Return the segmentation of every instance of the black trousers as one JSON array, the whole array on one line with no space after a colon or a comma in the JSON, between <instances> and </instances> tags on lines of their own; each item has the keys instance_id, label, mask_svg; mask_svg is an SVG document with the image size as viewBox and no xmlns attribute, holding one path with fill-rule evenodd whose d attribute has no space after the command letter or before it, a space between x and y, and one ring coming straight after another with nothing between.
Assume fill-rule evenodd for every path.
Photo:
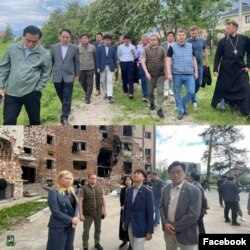
<instances>
[{"instance_id":1,"label":"black trousers","mask_svg":"<svg viewBox=\"0 0 250 250\"><path fill-rule=\"evenodd\" d=\"M219 190L218 192L219 196L219 202L222 207L223 205L223 201L222 194Z\"/></svg>"},{"instance_id":2,"label":"black trousers","mask_svg":"<svg viewBox=\"0 0 250 250\"><path fill-rule=\"evenodd\" d=\"M199 233L200 234L206 234L203 220L204 215L200 216L197 222Z\"/></svg>"},{"instance_id":3,"label":"black trousers","mask_svg":"<svg viewBox=\"0 0 250 250\"><path fill-rule=\"evenodd\" d=\"M30 93L21 97L17 97L8 95L6 95L5 94L3 115L4 125L16 125L17 123L17 119L21 111L23 104L25 108L29 118L29 124L32 125L40 125L40 103L41 97L42 95L40 91L34 91Z\"/></svg>"},{"instance_id":4,"label":"black trousers","mask_svg":"<svg viewBox=\"0 0 250 250\"><path fill-rule=\"evenodd\" d=\"M80 73L80 82L82 86L86 96L86 99L90 99L91 95L92 95L93 87L94 72L94 68L93 70L81 70Z\"/></svg>"},{"instance_id":5,"label":"black trousers","mask_svg":"<svg viewBox=\"0 0 250 250\"><path fill-rule=\"evenodd\" d=\"M229 211L231 208L232 218L232 223L236 223L237 221L238 204L238 202L231 202L225 201L225 205L224 214L225 220L229 220Z\"/></svg>"},{"instance_id":6,"label":"black trousers","mask_svg":"<svg viewBox=\"0 0 250 250\"><path fill-rule=\"evenodd\" d=\"M131 62L122 62L120 63L122 79L123 83L123 89L124 93L128 93L132 95L133 95L134 89L134 63L133 61Z\"/></svg>"},{"instance_id":7,"label":"black trousers","mask_svg":"<svg viewBox=\"0 0 250 250\"><path fill-rule=\"evenodd\" d=\"M61 120L62 119L67 119L70 113L71 109L72 95L74 83L73 82L69 83L65 83L63 80L62 82L56 83L54 83L54 86L56 90L58 96L62 104Z\"/></svg>"},{"instance_id":8,"label":"black trousers","mask_svg":"<svg viewBox=\"0 0 250 250\"><path fill-rule=\"evenodd\" d=\"M100 74L101 73L97 72L97 70L95 70L95 78L96 90L99 91L100 91Z\"/></svg>"}]
</instances>

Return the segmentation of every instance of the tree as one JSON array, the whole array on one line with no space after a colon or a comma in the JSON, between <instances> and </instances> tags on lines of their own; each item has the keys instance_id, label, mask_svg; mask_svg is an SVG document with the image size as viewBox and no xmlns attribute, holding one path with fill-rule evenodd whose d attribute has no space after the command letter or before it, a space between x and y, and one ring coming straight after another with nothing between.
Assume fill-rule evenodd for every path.
<instances>
[{"instance_id":1,"label":"tree","mask_svg":"<svg viewBox=\"0 0 250 250\"><path fill-rule=\"evenodd\" d=\"M246 149L240 149L233 144L245 138L244 137L238 128L233 127L235 126L226 125L228 126L211 126L204 131L204 132L200 134L204 142L208 147L204 153L202 159L203 161L207 162L207 178L209 181L211 168L218 171L225 169L229 169L229 170L233 167L240 165L242 167L244 166L246 158L246 153L247 153Z\"/></svg>"},{"instance_id":2,"label":"tree","mask_svg":"<svg viewBox=\"0 0 250 250\"><path fill-rule=\"evenodd\" d=\"M12 42L14 37L12 30L10 26L11 25L7 25L7 27L5 31L5 34L2 40L3 44L4 43Z\"/></svg>"}]
</instances>

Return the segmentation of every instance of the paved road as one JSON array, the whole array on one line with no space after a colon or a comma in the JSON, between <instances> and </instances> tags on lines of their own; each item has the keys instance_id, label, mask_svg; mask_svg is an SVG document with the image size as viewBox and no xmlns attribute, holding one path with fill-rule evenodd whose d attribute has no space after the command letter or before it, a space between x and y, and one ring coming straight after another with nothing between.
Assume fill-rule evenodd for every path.
<instances>
[{"instance_id":1,"label":"paved road","mask_svg":"<svg viewBox=\"0 0 250 250\"><path fill-rule=\"evenodd\" d=\"M19 227L14 232L10 232L7 234L14 234L16 239L16 247L5 247L3 242L5 241L6 236L0 237L0 250L7 250L13 249L18 250L43 250L46 248L47 234L47 224L50 212L48 211L31 223L27 223ZM212 190L211 192L205 192L209 203L210 209L204 220L207 233L246 233L250 234L250 216L247 215L246 208L248 193L241 193L241 204L244 215L247 221L245 222L241 222L241 227L234 227L229 224L224 223L223 214L223 208L220 207L218 201L218 195L216 190ZM108 217L103 221L101 243L104 247L105 250L117 250L120 243L121 243L118 238L119 212L119 197L109 196L107 197ZM157 249L158 250L165 249L164 245L163 234L160 227L156 228L152 241L146 242L145 250ZM77 228L75 240L75 250L81 250L81 245L82 223L80 223ZM94 250L93 235L93 227L91 231L90 245L89 249Z\"/></svg>"}]
</instances>

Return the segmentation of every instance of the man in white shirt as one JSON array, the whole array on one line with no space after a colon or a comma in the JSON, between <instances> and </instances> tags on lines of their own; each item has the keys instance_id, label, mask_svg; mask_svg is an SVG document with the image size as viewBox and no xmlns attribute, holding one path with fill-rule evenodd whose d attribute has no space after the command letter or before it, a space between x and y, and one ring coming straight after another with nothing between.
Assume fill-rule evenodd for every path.
<instances>
[{"instance_id":1,"label":"man in white shirt","mask_svg":"<svg viewBox=\"0 0 250 250\"><path fill-rule=\"evenodd\" d=\"M185 164L181 162L175 161L168 168L168 172L173 183L168 185L163 189L161 204L161 217L164 234L166 245L166 250L176 250L178 246L182 250L198 250L198 230L197 221L200 215L201 209L201 191L195 186L189 183L185 182Z\"/></svg>"},{"instance_id":2,"label":"man in white shirt","mask_svg":"<svg viewBox=\"0 0 250 250\"><path fill-rule=\"evenodd\" d=\"M133 87L134 65L135 53L136 51L135 46L131 44L131 38L129 35L125 35L124 38L124 43L118 47L117 56L117 57L120 62L121 72L122 76L123 86L124 95L128 95L130 99L133 99L134 85Z\"/></svg>"}]
</instances>

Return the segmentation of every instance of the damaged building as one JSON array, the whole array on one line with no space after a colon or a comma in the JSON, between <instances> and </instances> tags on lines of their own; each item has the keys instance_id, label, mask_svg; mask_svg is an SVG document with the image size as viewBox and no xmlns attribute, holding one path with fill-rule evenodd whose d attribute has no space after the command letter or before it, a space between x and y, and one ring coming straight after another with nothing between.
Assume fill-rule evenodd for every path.
<instances>
[{"instance_id":1,"label":"damaged building","mask_svg":"<svg viewBox=\"0 0 250 250\"><path fill-rule=\"evenodd\" d=\"M52 182L58 172L66 169L72 172L75 179L87 179L88 174L92 173L96 173L98 177L118 181L125 175L129 175L137 168L142 168L149 172L153 170L155 166L155 128L152 126L85 126L30 126L24 127L24 142L23 149L24 153L20 158L23 179L27 183L48 183Z\"/></svg>"},{"instance_id":2,"label":"damaged building","mask_svg":"<svg viewBox=\"0 0 250 250\"><path fill-rule=\"evenodd\" d=\"M22 146L23 148L23 126L1 126L0 129L0 200L9 199L15 197L22 197L23 191L22 175L22 171L20 162L19 158L23 153Z\"/></svg>"}]
</instances>

